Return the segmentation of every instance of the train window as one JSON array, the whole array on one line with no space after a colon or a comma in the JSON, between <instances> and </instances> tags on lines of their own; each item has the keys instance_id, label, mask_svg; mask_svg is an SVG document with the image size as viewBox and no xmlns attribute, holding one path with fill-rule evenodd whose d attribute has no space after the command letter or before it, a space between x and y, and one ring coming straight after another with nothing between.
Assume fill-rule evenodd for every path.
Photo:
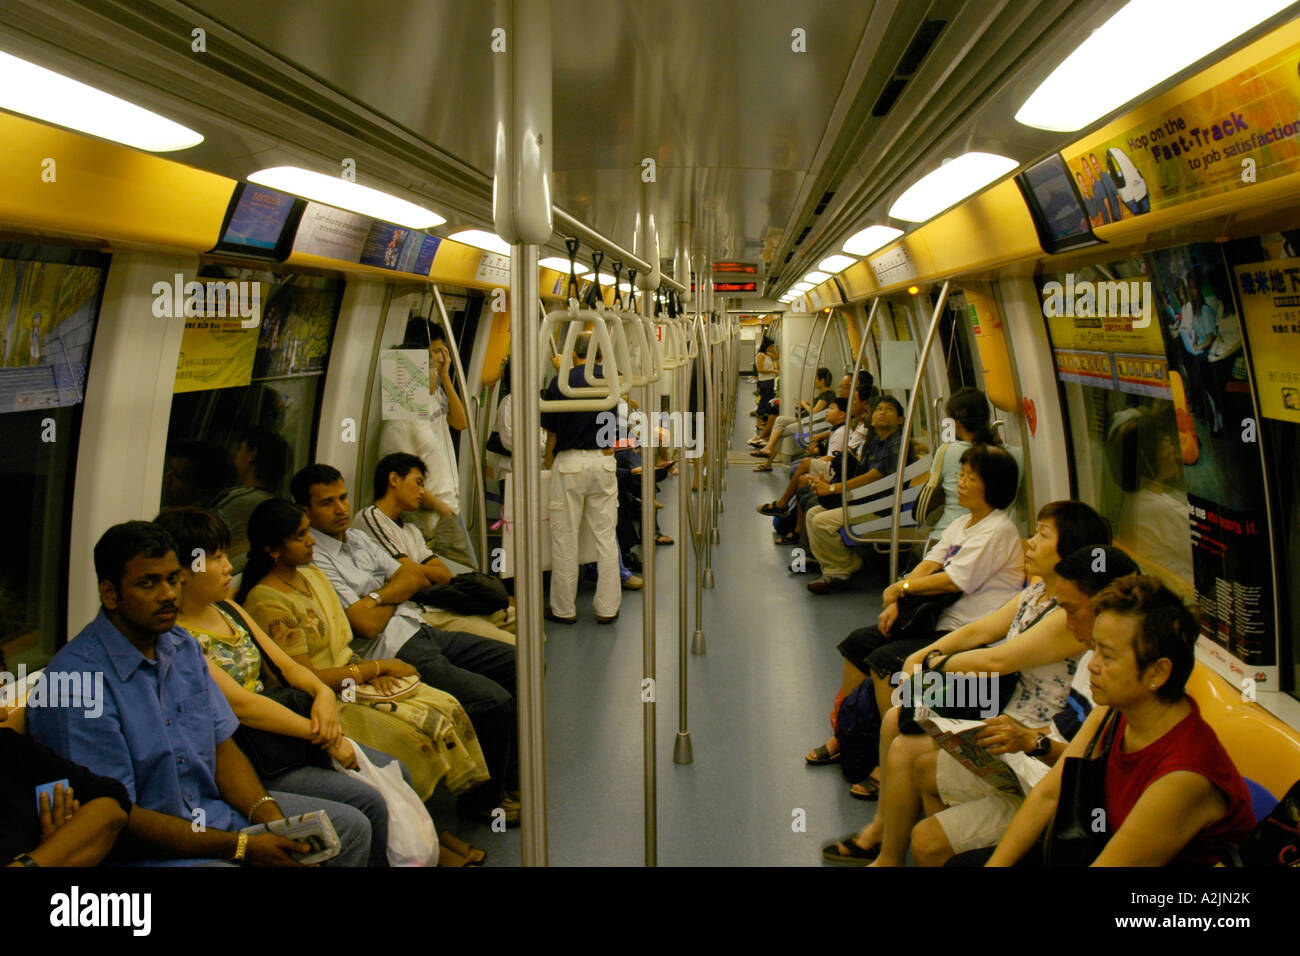
<instances>
[{"instance_id":1,"label":"train window","mask_svg":"<svg viewBox=\"0 0 1300 956\"><path fill-rule=\"evenodd\" d=\"M10 515L5 548L0 549L0 651L5 669L42 667L48 662L67 627L63 589L67 576L72 492L85 383L108 257L78 250L0 244L0 441L6 452L0 459L0 487Z\"/></svg>"},{"instance_id":2,"label":"train window","mask_svg":"<svg viewBox=\"0 0 1300 956\"><path fill-rule=\"evenodd\" d=\"M1243 431L1244 423L1257 421L1237 299L1220 245L1200 244L1152 252L1121 262L1040 278L1040 292L1065 405L1078 496L1109 517L1118 541L1143 567L1195 599L1202 631L1248 668L1276 666L1273 589L1260 443Z\"/></svg>"},{"instance_id":3,"label":"train window","mask_svg":"<svg viewBox=\"0 0 1300 956\"><path fill-rule=\"evenodd\" d=\"M342 295L342 280L211 267L201 271L201 277L257 284L262 307L258 329L202 328L203 323L188 320L171 412L161 498L163 506L200 505L212 508L224 517L232 531L231 559L237 571L243 568L247 549L246 522L254 507L266 498L286 495L289 477L312 459L321 387Z\"/></svg>"}]
</instances>

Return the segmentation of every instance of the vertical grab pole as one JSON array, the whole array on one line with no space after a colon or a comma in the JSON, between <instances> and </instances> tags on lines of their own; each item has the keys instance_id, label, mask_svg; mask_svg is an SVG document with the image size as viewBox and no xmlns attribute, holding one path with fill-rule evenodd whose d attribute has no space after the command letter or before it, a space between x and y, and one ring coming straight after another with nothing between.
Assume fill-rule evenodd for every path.
<instances>
[{"instance_id":1,"label":"vertical grab pole","mask_svg":"<svg viewBox=\"0 0 1300 956\"><path fill-rule=\"evenodd\" d=\"M642 394L641 526L643 577L642 627L643 665L641 692L643 727L645 866L657 866L657 738L656 607L655 461L658 447L657 433L658 413L657 383L653 379L652 371L654 363L650 351L657 344L652 336L642 351L638 373L646 378ZM642 278L641 315L649 319L653 313L652 293L660 282L658 244L653 218L650 213L650 197L646 186L641 193L641 210L636 252L642 255L653 267Z\"/></svg>"},{"instance_id":2,"label":"vertical grab pole","mask_svg":"<svg viewBox=\"0 0 1300 956\"><path fill-rule=\"evenodd\" d=\"M903 438L900 444L898 468L895 484L894 502L900 502L904 483L903 469L905 468L910 439L910 433L921 384L924 380L927 360L949 292L951 280L945 280L935 307L917 363L917 370L908 402L903 428ZM896 505L892 510L890 544L891 542L889 582L897 579L898 563L899 523L901 508Z\"/></svg>"},{"instance_id":3,"label":"vertical grab pole","mask_svg":"<svg viewBox=\"0 0 1300 956\"><path fill-rule=\"evenodd\" d=\"M695 460L693 481L698 484L698 489L691 499L695 505L690 510L691 538L695 561L695 593L696 627L692 640L691 653L698 656L706 653L706 646L703 619L704 556L707 537L710 533L707 521L706 469L709 465L707 397L710 386L708 377L712 374L708 353L707 327L698 306L692 330L698 341L696 361L700 363L695 373L695 400L697 408L705 409L704 448L701 455Z\"/></svg>"},{"instance_id":4,"label":"vertical grab pole","mask_svg":"<svg viewBox=\"0 0 1300 956\"><path fill-rule=\"evenodd\" d=\"M689 411L690 363L682 356L674 356L679 363L673 372L673 411L678 412L681 426L675 451L679 464L678 487L678 649L679 681L679 727L674 744L673 761L677 764L693 764L693 750L688 723L688 626L689 607L688 582L689 564L687 543L690 536L690 468L687 458L686 436L690 434L699 441L703 440L702 430L688 419ZM689 286L690 222L677 222L675 232L677 247L674 259L676 276ZM673 334L674 341L687 352L685 338L679 327ZM667 319L674 325L684 325L686 320L680 314Z\"/></svg>"},{"instance_id":5,"label":"vertical grab pole","mask_svg":"<svg viewBox=\"0 0 1300 956\"><path fill-rule=\"evenodd\" d=\"M478 414L466 414L475 479L474 483L479 545L478 554L479 570L486 573L491 565L487 551L487 531L485 481L481 447L478 438ZM461 389L468 403L470 392L459 353L459 344L456 339L438 286L435 282L431 285L438 311L440 321L450 345L450 354Z\"/></svg>"},{"instance_id":6,"label":"vertical grab pole","mask_svg":"<svg viewBox=\"0 0 1300 956\"><path fill-rule=\"evenodd\" d=\"M496 232L510 244L510 313L514 365L520 378L516 386L515 422L521 436L513 451L513 491L517 612L517 697L520 779L522 794L521 825L522 862L526 866L544 866L548 862L541 556L541 520L544 514L540 497L541 450L534 439L540 429L539 314L535 311L539 300L538 246L549 241L553 229L550 184L552 169L552 113L551 14L549 0L496 0L494 22L506 28L506 50L494 55L494 100L496 156L493 209Z\"/></svg>"}]
</instances>

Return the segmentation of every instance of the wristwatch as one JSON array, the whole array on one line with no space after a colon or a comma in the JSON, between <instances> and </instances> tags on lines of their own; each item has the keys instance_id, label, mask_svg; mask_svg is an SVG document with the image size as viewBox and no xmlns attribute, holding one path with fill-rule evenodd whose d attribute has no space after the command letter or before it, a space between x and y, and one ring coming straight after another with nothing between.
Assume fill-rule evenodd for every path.
<instances>
[{"instance_id":1,"label":"wristwatch","mask_svg":"<svg viewBox=\"0 0 1300 956\"><path fill-rule=\"evenodd\" d=\"M382 606L383 602L378 591L371 591L366 596L374 601L378 606Z\"/></svg>"},{"instance_id":2,"label":"wristwatch","mask_svg":"<svg viewBox=\"0 0 1300 956\"><path fill-rule=\"evenodd\" d=\"M1026 754L1031 757L1040 758L1049 754L1051 750L1051 738L1044 734L1038 734L1035 746L1027 751Z\"/></svg>"},{"instance_id":3,"label":"wristwatch","mask_svg":"<svg viewBox=\"0 0 1300 956\"><path fill-rule=\"evenodd\" d=\"M25 867L39 868L40 864L35 861L30 855L23 853L14 857L10 863L18 863Z\"/></svg>"},{"instance_id":4,"label":"wristwatch","mask_svg":"<svg viewBox=\"0 0 1300 956\"><path fill-rule=\"evenodd\" d=\"M900 587L903 594L908 594L909 592L911 582L909 578L904 578L900 583Z\"/></svg>"}]
</instances>

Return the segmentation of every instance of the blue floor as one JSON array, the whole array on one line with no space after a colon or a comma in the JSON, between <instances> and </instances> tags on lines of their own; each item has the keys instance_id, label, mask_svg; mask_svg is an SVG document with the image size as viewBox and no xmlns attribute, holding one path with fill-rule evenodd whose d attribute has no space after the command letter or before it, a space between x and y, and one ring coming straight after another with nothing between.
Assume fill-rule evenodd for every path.
<instances>
[{"instance_id":1,"label":"blue floor","mask_svg":"<svg viewBox=\"0 0 1300 956\"><path fill-rule=\"evenodd\" d=\"M657 717L658 861L660 865L820 865L819 845L868 823L878 805L853 799L837 767L807 767L802 755L829 735L828 713L840 679L842 660L834 647L849 630L875 620L885 573L857 575L853 591L815 598L804 587L813 576L789 573L789 547L774 547L771 520L755 513L756 505L779 496L785 484L785 468L757 475L747 463L729 466L724 513L719 516L722 544L713 546L715 587L704 591L707 655L689 658L689 724L695 762L677 766L672 760L678 713L678 548L690 547L677 530L677 477L662 484L661 529L678 543L657 549ZM614 626L597 626L591 606L595 586L584 583L579 590L577 626L548 625L546 689L549 863L564 866L639 866L645 859L643 797L642 592L625 591L620 618ZM520 863L518 830L496 835L484 826L456 820L449 800L434 798L438 823L489 851L489 866ZM741 380L732 446L736 458L753 432L751 386ZM694 556L690 554L687 596L694 601ZM691 607L688 639L696 621Z\"/></svg>"}]
</instances>

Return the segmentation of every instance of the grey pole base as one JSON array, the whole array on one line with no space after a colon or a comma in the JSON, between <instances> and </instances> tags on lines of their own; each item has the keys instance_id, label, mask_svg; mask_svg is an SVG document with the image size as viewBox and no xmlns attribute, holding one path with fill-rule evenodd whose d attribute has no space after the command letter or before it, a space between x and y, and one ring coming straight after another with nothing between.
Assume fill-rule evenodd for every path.
<instances>
[{"instance_id":1,"label":"grey pole base","mask_svg":"<svg viewBox=\"0 0 1300 956\"><path fill-rule=\"evenodd\" d=\"M683 765L693 763L693 753L690 732L678 732L676 736L673 755L673 763Z\"/></svg>"},{"instance_id":2,"label":"grey pole base","mask_svg":"<svg viewBox=\"0 0 1300 956\"><path fill-rule=\"evenodd\" d=\"M690 650L693 655L702 656L707 653L705 634L702 629L697 629L694 633Z\"/></svg>"},{"instance_id":3,"label":"grey pole base","mask_svg":"<svg viewBox=\"0 0 1300 956\"><path fill-rule=\"evenodd\" d=\"M714 580L712 568L706 568L703 572L703 587L707 589L712 589L714 586Z\"/></svg>"},{"instance_id":4,"label":"grey pole base","mask_svg":"<svg viewBox=\"0 0 1300 956\"><path fill-rule=\"evenodd\" d=\"M720 528L715 527L713 532L714 536L714 543L719 544L721 540L720 535Z\"/></svg>"},{"instance_id":5,"label":"grey pole base","mask_svg":"<svg viewBox=\"0 0 1300 956\"><path fill-rule=\"evenodd\" d=\"M718 505L719 514L725 512L725 501L722 499L720 499ZM725 489L725 482L724 484L724 491Z\"/></svg>"}]
</instances>

